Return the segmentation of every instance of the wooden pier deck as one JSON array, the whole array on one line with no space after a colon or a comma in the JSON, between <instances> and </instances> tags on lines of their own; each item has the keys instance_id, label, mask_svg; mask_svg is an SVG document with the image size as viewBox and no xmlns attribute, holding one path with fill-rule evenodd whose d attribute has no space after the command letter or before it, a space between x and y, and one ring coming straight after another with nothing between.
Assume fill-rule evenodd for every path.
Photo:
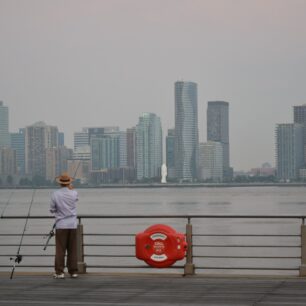
<instances>
[{"instance_id":1,"label":"wooden pier deck","mask_svg":"<svg viewBox=\"0 0 306 306\"><path fill-rule=\"evenodd\" d=\"M306 305L306 279L302 278L233 277L205 277L201 276L185 277L174 275L132 275L124 274L120 275L92 274L81 275L78 279L55 280L50 275L28 274L21 275L17 273L11 281L7 274L0 274L0 305L10 306L15 305L42 305L46 306L55 305L74 305L78 306L109 305L123 305L127 306L150 305L160 306L171 305L265 305L286 306Z\"/></svg>"}]
</instances>

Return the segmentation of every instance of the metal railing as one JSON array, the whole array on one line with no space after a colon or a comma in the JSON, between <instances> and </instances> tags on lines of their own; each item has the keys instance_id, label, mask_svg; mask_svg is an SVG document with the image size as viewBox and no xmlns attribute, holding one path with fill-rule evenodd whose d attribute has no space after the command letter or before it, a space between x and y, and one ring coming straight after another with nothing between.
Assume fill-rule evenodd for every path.
<instances>
[{"instance_id":1,"label":"metal railing","mask_svg":"<svg viewBox=\"0 0 306 306\"><path fill-rule=\"evenodd\" d=\"M152 220L156 223L162 223L161 220L172 223L176 222L174 226L184 227L188 246L185 262L181 265L181 260L169 269L183 269L185 275L190 275L207 271L226 270L240 271L244 270L255 271L292 271L297 273L301 276L306 276L306 235L305 216L288 215L284 216L240 215L123 215L80 215L78 230L78 261L80 273L86 272L86 269L96 270L103 269L112 269L117 271L123 269L146 269L150 268L135 258L135 249L134 237L139 230L128 233L123 230L110 233L106 232L92 232L87 231L83 221L91 223L95 220L129 220L133 226L136 221ZM280 233L259 232L241 233L218 232L214 233L203 231L202 223L197 223L201 221L212 222L211 225L220 224L224 221L231 222L231 226L240 221L254 221L255 227L262 224L268 225L276 221L279 229L283 222L291 224L293 228L290 232ZM53 255L42 251L44 244L44 233L30 233L26 232L24 236L31 241L22 243L22 248L30 248L31 252L26 252L25 258L46 258L48 263L35 262L35 264L20 263L20 267L27 268L53 268ZM2 251L6 247L14 248L20 245L16 243L3 242L4 238L20 237L21 233L0 233L0 247ZM39 220L52 219L52 216L2 216L1 219L11 220L24 219ZM14 257L12 252L0 252L0 259ZM8 262L7 264L0 264L0 268L8 268L12 265ZM54 241L49 244L49 248L54 246ZM114 262L119 259L119 263ZM145 230L146 226L141 229Z\"/></svg>"}]
</instances>

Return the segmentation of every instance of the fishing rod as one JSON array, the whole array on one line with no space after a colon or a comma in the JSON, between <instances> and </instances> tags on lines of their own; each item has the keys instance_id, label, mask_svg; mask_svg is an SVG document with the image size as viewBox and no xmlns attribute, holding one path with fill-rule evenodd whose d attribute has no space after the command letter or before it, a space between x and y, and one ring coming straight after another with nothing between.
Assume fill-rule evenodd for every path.
<instances>
[{"instance_id":1,"label":"fishing rod","mask_svg":"<svg viewBox=\"0 0 306 306\"><path fill-rule=\"evenodd\" d=\"M10 194L5 206L2 211L1 215L1 219L3 216L5 211L8 206L13 195L15 191L12 191Z\"/></svg>"},{"instance_id":2,"label":"fishing rod","mask_svg":"<svg viewBox=\"0 0 306 306\"><path fill-rule=\"evenodd\" d=\"M48 239L46 241L46 242L43 249L45 251L47 248L50 240L55 234L55 230L54 232L57 222L60 220L56 220L58 221L55 221L53 225L51 230L50 231L47 236L43 237ZM76 175L78 170L81 163L81 161L80 159L77 167L72 178L74 179ZM64 218L62 219L64 219L68 217L70 217L72 216L68 216Z\"/></svg>"},{"instance_id":3,"label":"fishing rod","mask_svg":"<svg viewBox=\"0 0 306 306\"><path fill-rule=\"evenodd\" d=\"M32 195L32 197L25 223L21 238L18 250L16 255L15 258L11 257L10 260L13 260L13 265L10 277L11 280L13 277L13 276L16 266L16 264L19 264L22 260L22 254L21 256L20 251L22 244L22 243L26 229L28 221L29 218L32 205L33 204L36 191L34 188Z\"/></svg>"}]
</instances>

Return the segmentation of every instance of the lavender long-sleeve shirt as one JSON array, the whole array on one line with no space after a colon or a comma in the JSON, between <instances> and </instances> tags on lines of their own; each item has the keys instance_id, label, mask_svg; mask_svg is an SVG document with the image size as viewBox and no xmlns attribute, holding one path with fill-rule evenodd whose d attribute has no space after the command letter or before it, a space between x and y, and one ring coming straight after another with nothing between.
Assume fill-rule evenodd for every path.
<instances>
[{"instance_id":1,"label":"lavender long-sleeve shirt","mask_svg":"<svg viewBox=\"0 0 306 306\"><path fill-rule=\"evenodd\" d=\"M78 195L77 191L68 189L67 187L62 187L52 193L50 207L50 212L55 215L55 220L56 224L55 228L59 229L72 228L77 228L77 218L76 203L78 200Z\"/></svg>"}]
</instances>

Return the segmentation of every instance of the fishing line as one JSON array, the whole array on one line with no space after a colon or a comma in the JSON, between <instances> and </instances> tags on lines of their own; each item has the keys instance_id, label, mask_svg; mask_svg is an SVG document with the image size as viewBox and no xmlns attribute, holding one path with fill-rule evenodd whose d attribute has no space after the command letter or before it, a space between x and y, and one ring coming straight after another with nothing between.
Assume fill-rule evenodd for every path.
<instances>
[{"instance_id":1,"label":"fishing line","mask_svg":"<svg viewBox=\"0 0 306 306\"><path fill-rule=\"evenodd\" d=\"M15 191L12 191L10 194L5 206L2 211L1 215L1 219L2 218L6 209L9 204L13 194L14 194Z\"/></svg>"},{"instance_id":2,"label":"fishing line","mask_svg":"<svg viewBox=\"0 0 306 306\"><path fill-rule=\"evenodd\" d=\"M36 189L34 189L32 195L32 197L25 223L21 238L18 250L16 255L15 258L12 258L11 256L10 260L14 260L14 261L10 277L11 280L13 277L13 275L15 270L16 264L19 264L22 260L22 255L20 255L20 251L21 249L22 243L26 229L28 221L29 218L32 205L33 204L36 191Z\"/></svg>"}]
</instances>

